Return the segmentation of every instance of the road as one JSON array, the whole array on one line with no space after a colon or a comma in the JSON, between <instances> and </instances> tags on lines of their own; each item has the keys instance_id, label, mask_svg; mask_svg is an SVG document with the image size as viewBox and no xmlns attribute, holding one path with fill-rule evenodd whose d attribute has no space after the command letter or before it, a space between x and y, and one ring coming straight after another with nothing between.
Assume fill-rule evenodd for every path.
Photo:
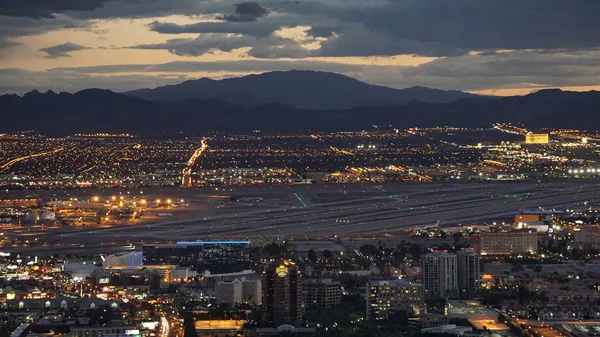
<instances>
[{"instance_id":1,"label":"road","mask_svg":"<svg viewBox=\"0 0 600 337\"><path fill-rule=\"evenodd\" d=\"M159 329L158 333L158 337L171 337L169 336L170 332L170 324L168 320L165 316L161 316L160 321Z\"/></svg>"}]
</instances>

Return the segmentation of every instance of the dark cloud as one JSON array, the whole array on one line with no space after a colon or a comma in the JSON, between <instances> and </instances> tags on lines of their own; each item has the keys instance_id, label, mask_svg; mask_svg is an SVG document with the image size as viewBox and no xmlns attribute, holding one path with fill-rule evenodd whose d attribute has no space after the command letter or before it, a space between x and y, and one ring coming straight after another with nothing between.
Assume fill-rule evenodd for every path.
<instances>
[{"instance_id":1,"label":"dark cloud","mask_svg":"<svg viewBox=\"0 0 600 337\"><path fill-rule=\"evenodd\" d=\"M148 27L153 31L164 34L172 34L195 33L203 34L206 33L240 34L255 36L268 36L281 27L280 23L276 22L267 22L259 25L254 23L244 22L202 22L193 24L181 25L170 23L152 22Z\"/></svg>"},{"instance_id":2,"label":"dark cloud","mask_svg":"<svg viewBox=\"0 0 600 337\"><path fill-rule=\"evenodd\" d=\"M8 39L0 37L0 49L4 49L13 47L17 46L22 45L22 43Z\"/></svg>"},{"instance_id":3,"label":"dark cloud","mask_svg":"<svg viewBox=\"0 0 600 337\"><path fill-rule=\"evenodd\" d=\"M343 31L337 35L331 37L326 41L321 44L321 48L313 52L313 56L343 57L348 56L391 56L403 54L417 54L423 56L457 56L467 54L469 50L454 48L449 44L441 42L418 42L413 40L401 39L395 39L383 33L373 32L359 25L350 25L345 27Z\"/></svg>"},{"instance_id":4,"label":"dark cloud","mask_svg":"<svg viewBox=\"0 0 600 337\"><path fill-rule=\"evenodd\" d=\"M51 18L58 13L63 13L66 11L90 11L102 7L104 3L106 3L113 0L2 0L0 3L0 15L21 17L40 18Z\"/></svg>"},{"instance_id":5,"label":"dark cloud","mask_svg":"<svg viewBox=\"0 0 600 337\"><path fill-rule=\"evenodd\" d=\"M220 34L203 34L196 38L190 39L171 39L164 43L133 46L129 48L138 49L167 50L171 53L182 56L199 56L217 50L226 52L230 52L235 49L246 47L252 44L255 40L254 38L245 36L235 36L225 37Z\"/></svg>"},{"instance_id":6,"label":"dark cloud","mask_svg":"<svg viewBox=\"0 0 600 337\"><path fill-rule=\"evenodd\" d=\"M333 36L335 32L339 32L342 28L338 26L337 27L331 26L322 26L314 25L307 31L307 35L318 38L327 38Z\"/></svg>"},{"instance_id":7,"label":"dark cloud","mask_svg":"<svg viewBox=\"0 0 600 337\"><path fill-rule=\"evenodd\" d=\"M39 49L39 50L48 54L44 57L51 59L65 57L71 57L70 52L82 50L87 49L86 47L79 45L71 43L62 43L64 44L57 45L50 47Z\"/></svg>"},{"instance_id":8,"label":"dark cloud","mask_svg":"<svg viewBox=\"0 0 600 337\"><path fill-rule=\"evenodd\" d=\"M236 49L250 47L248 55L259 58L296 58L308 56L309 52L296 42L288 39L281 38L276 36L261 37L245 36L247 35L224 36L224 34L202 34L196 38L191 38L171 39L164 43L140 45L128 47L134 49L168 50L171 53L181 56L199 56L217 51L230 52Z\"/></svg>"},{"instance_id":9,"label":"dark cloud","mask_svg":"<svg viewBox=\"0 0 600 337\"><path fill-rule=\"evenodd\" d=\"M0 16L0 39L2 38L28 36L36 35L51 31L62 29L87 29L92 26L92 23L67 17L64 15L58 15L54 18L45 18L37 19L22 17L18 17Z\"/></svg>"},{"instance_id":10,"label":"dark cloud","mask_svg":"<svg viewBox=\"0 0 600 337\"><path fill-rule=\"evenodd\" d=\"M260 18L268 15L269 11L256 2L242 2L244 3L235 4L235 11L233 14L220 17L220 19L231 22L253 22Z\"/></svg>"},{"instance_id":11,"label":"dark cloud","mask_svg":"<svg viewBox=\"0 0 600 337\"><path fill-rule=\"evenodd\" d=\"M304 1L287 5L281 5L281 9L308 17L319 15L325 16L330 20L337 20L349 25L360 24L372 34L387 37L396 44L406 44L408 50L415 49L414 53L426 55L455 55L461 50L532 49L571 48L594 48L600 45L595 32L600 31L600 21L596 18L600 10L600 1L592 0L566 1L526 0L452 0L326 0L321 1ZM362 42L368 48L370 41L363 39L348 45L352 50ZM341 50L336 54L349 54Z\"/></svg>"}]
</instances>

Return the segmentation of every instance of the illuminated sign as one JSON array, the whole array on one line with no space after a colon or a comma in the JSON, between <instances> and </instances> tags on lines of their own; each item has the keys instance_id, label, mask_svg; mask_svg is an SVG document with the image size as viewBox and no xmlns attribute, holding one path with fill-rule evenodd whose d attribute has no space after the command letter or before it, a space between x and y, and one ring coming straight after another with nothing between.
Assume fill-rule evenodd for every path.
<instances>
[{"instance_id":1,"label":"illuminated sign","mask_svg":"<svg viewBox=\"0 0 600 337\"><path fill-rule=\"evenodd\" d=\"M288 273L288 268L283 265L279 265L281 266L277 267L276 272L279 277L285 277Z\"/></svg>"},{"instance_id":2,"label":"illuminated sign","mask_svg":"<svg viewBox=\"0 0 600 337\"><path fill-rule=\"evenodd\" d=\"M4 252L0 252L0 256L3 257L7 257L11 255L10 253Z\"/></svg>"},{"instance_id":3,"label":"illuminated sign","mask_svg":"<svg viewBox=\"0 0 600 337\"><path fill-rule=\"evenodd\" d=\"M154 321L152 322L142 322L141 325L143 328L151 330L155 330L158 327L159 323L158 321Z\"/></svg>"},{"instance_id":4,"label":"illuminated sign","mask_svg":"<svg viewBox=\"0 0 600 337\"><path fill-rule=\"evenodd\" d=\"M108 278L100 278L99 280L99 284L106 284L110 283L110 279Z\"/></svg>"}]
</instances>

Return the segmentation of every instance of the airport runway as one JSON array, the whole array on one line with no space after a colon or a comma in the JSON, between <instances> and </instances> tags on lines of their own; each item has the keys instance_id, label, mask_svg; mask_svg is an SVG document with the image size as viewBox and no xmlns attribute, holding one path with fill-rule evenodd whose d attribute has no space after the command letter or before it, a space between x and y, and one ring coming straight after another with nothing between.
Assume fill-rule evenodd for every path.
<instances>
[{"instance_id":1,"label":"airport runway","mask_svg":"<svg viewBox=\"0 0 600 337\"><path fill-rule=\"evenodd\" d=\"M257 206L244 206L234 202L215 204L207 201L206 211L198 212L193 218L182 220L168 220L150 224L117 226L110 228L70 228L42 231L34 227L23 233L23 237L37 238L51 247L59 244L74 247L80 244L91 246L131 243L162 242L182 240L190 241L220 238L236 238L279 235L299 239L337 236L341 238L394 235L416 226L446 225L461 224L509 217L523 208L542 207L564 207L583 201L600 202L600 183L579 180L566 182L540 183L523 182L402 184L322 185L238 188L224 195L263 197Z\"/></svg>"}]
</instances>

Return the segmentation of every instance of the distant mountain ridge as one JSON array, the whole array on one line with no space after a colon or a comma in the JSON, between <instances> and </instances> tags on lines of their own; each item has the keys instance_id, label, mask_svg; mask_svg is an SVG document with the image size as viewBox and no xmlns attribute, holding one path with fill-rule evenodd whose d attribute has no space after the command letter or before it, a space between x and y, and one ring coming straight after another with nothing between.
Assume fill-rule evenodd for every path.
<instances>
[{"instance_id":1,"label":"distant mountain ridge","mask_svg":"<svg viewBox=\"0 0 600 337\"><path fill-rule=\"evenodd\" d=\"M370 128L373 124L392 125L398 128L439 126L488 127L497 122L521 122L531 128L563 128L600 129L600 92L572 92L557 90L543 90L528 95L500 98L477 97L460 99L449 103L427 103L414 100L405 105L361 106L345 109L317 110L295 108L279 103L271 103L254 106L247 106L215 100L150 101L102 89L87 89L73 94L31 91L22 97L15 95L0 96L0 132L10 132L20 130L32 130L49 135L65 135L82 132L113 132L132 133L144 136L173 136L181 132L198 134L210 130L222 130L230 132L249 132L258 129L268 132L328 131L356 131Z\"/></svg>"},{"instance_id":2,"label":"distant mountain ridge","mask_svg":"<svg viewBox=\"0 0 600 337\"><path fill-rule=\"evenodd\" d=\"M447 103L465 98L478 96L460 91L450 91L420 87L413 87L405 89L395 89L383 86L371 85L341 74L301 70L277 71L228 79L216 80L205 78L197 80L189 80L180 84L164 86L153 89L142 89L126 92L124 94L142 99L156 101L177 101L193 99L214 99L234 104L253 106L271 103L279 103L293 107L309 109L341 109L362 106L402 105L414 100L432 103Z\"/></svg>"}]
</instances>

